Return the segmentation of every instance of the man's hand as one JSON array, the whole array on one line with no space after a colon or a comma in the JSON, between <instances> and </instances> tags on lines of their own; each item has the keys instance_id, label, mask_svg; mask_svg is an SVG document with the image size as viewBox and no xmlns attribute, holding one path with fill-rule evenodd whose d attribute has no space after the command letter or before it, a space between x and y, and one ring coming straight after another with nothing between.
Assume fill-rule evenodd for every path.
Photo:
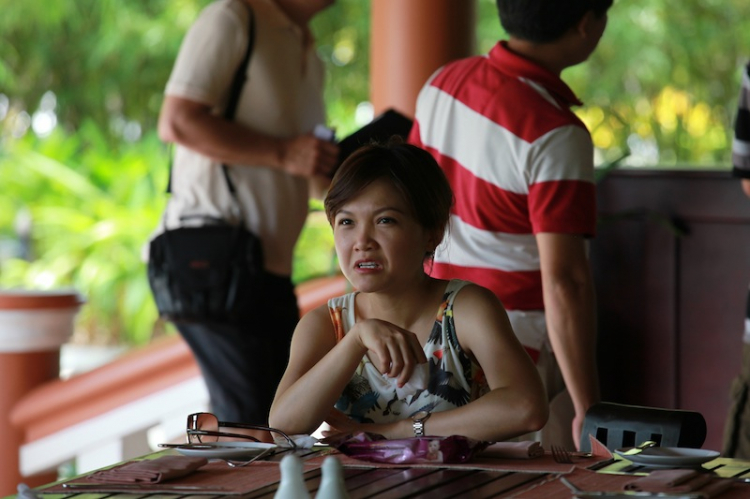
<instances>
[{"instance_id":1,"label":"man's hand","mask_svg":"<svg viewBox=\"0 0 750 499\"><path fill-rule=\"evenodd\" d=\"M298 136L285 141L281 153L281 168L290 174L310 178L317 175L322 176L328 176L336 166L338 160L339 146L329 141L318 139L311 133Z\"/></svg>"},{"instance_id":2,"label":"man's hand","mask_svg":"<svg viewBox=\"0 0 750 499\"><path fill-rule=\"evenodd\" d=\"M573 441L575 445L577 450L580 450L581 437L585 415L576 414L572 422L572 433Z\"/></svg>"}]
</instances>

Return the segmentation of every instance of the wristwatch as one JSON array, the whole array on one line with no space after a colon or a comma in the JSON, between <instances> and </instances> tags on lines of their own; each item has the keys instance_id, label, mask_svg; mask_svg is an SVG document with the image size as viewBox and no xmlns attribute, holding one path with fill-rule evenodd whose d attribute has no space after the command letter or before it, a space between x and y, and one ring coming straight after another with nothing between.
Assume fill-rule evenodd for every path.
<instances>
[{"instance_id":1,"label":"wristwatch","mask_svg":"<svg viewBox=\"0 0 750 499\"><path fill-rule=\"evenodd\" d=\"M414 433L415 437L421 437L425 436L425 423L431 415L431 413L427 411L419 411L412 416L413 426Z\"/></svg>"}]
</instances>

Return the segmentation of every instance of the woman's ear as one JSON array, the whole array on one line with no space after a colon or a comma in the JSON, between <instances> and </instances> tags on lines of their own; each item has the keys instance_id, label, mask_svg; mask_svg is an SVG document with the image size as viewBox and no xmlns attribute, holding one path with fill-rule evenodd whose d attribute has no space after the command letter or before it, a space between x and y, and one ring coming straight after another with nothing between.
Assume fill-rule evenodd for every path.
<instances>
[{"instance_id":1,"label":"woman's ear","mask_svg":"<svg viewBox=\"0 0 750 499\"><path fill-rule=\"evenodd\" d=\"M426 252L427 255L433 255L436 249L442 241L444 236L444 231L434 231L430 236L427 241Z\"/></svg>"}]
</instances>

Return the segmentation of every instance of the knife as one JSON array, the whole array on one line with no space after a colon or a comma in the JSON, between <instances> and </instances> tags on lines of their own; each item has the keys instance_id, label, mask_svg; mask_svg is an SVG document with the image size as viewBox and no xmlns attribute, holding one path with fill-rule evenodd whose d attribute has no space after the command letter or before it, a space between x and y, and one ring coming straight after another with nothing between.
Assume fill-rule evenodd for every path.
<instances>
[{"instance_id":1,"label":"knife","mask_svg":"<svg viewBox=\"0 0 750 499\"><path fill-rule=\"evenodd\" d=\"M632 448L626 451L618 452L621 456L627 456L639 454L646 449L657 446L657 443L653 441L644 441L644 442L635 447Z\"/></svg>"}]
</instances>

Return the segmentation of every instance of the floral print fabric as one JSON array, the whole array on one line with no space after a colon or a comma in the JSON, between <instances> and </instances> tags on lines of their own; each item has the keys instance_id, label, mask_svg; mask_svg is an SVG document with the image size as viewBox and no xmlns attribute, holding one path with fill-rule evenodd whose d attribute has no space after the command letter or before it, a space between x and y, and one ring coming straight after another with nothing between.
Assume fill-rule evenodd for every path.
<instances>
[{"instance_id":1,"label":"floral print fabric","mask_svg":"<svg viewBox=\"0 0 750 499\"><path fill-rule=\"evenodd\" d=\"M487 392L486 381L479 365L472 361L460 347L453 318L453 304L456 294L469 282L460 280L451 280L448 284L441 303L438 308L435 322L430 335L423 348L428 360L429 376L426 389L418 389L406 394L401 390L397 390L392 382L377 370L365 354L335 407L360 423L384 423L407 418L419 411L440 412L464 405ZM355 292L328 300L328 307L339 341L355 323L355 301L358 293Z\"/></svg>"}]
</instances>

